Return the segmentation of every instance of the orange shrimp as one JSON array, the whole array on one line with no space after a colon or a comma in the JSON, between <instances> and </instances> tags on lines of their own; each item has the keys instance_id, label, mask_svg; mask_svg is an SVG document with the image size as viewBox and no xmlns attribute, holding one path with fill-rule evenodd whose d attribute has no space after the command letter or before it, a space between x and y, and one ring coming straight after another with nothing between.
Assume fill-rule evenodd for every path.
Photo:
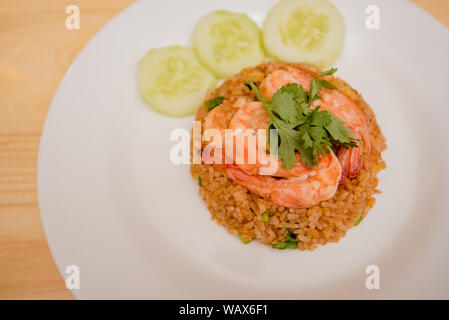
<instances>
[{"instance_id":1,"label":"orange shrimp","mask_svg":"<svg viewBox=\"0 0 449 320\"><path fill-rule=\"evenodd\" d=\"M238 110L230 121L228 129L234 129L234 142L233 147L235 152L233 152L234 158L234 163L243 171L249 174L260 174L261 169L269 169L270 163L277 156L268 154L262 164L259 152L268 150L267 146L261 149L256 137L252 145L248 137L251 133L255 134L257 129L267 130L269 125L269 116L261 102L250 102L245 104ZM282 168L282 161L278 161L276 172L269 174L278 177L295 177L298 173L302 173L304 169L302 165L300 156L296 153L297 161L295 166L289 170ZM239 139L244 142L242 150L237 150L238 145L237 140ZM251 164L250 157L250 152L254 156L254 160ZM236 161L241 151L240 158ZM248 135L248 130L250 130Z\"/></svg>"},{"instance_id":2,"label":"orange shrimp","mask_svg":"<svg viewBox=\"0 0 449 320\"><path fill-rule=\"evenodd\" d=\"M214 159L214 151L222 153L221 157L222 161L225 159L225 148L223 147L224 143L225 135L225 130L227 127L230 120L235 113L235 109L239 109L249 100L245 97L240 97L232 104L222 104L209 111L207 115L205 116L203 125L204 131L209 130L215 130L218 135L222 138L217 140L213 139L211 142L207 143L208 139L202 139L204 150L208 150L208 152L203 152L202 156L204 163L212 163Z\"/></svg>"},{"instance_id":3,"label":"orange shrimp","mask_svg":"<svg viewBox=\"0 0 449 320\"><path fill-rule=\"evenodd\" d=\"M285 85L289 83L295 83L302 86L304 90L308 91L309 89L310 82L312 79L311 75L298 69L292 67L288 67L287 70L276 70L270 73L261 83L259 89L263 96L271 100L274 93L278 90Z\"/></svg>"},{"instance_id":4,"label":"orange shrimp","mask_svg":"<svg viewBox=\"0 0 449 320\"><path fill-rule=\"evenodd\" d=\"M370 144L368 132L367 119L357 104L346 95L337 90L323 89L320 93L321 100L316 100L311 107L321 106L321 109L329 111L345 122L351 133L363 142L363 148L358 147L356 148L341 148L338 153L338 157L342 165L343 175L343 180L346 176L352 178L358 175L363 165L363 157L362 157L363 149L369 154L370 154ZM308 92L312 76L304 71L291 67L287 70L276 70L269 74L262 82L260 86L260 91L266 98L271 99L274 93L283 86L289 83L296 83L304 88Z\"/></svg>"},{"instance_id":5,"label":"orange shrimp","mask_svg":"<svg viewBox=\"0 0 449 320\"><path fill-rule=\"evenodd\" d=\"M296 166L296 177L276 179L270 176L254 175L250 175L234 165L227 165L227 173L230 178L236 182L242 185L252 192L271 201L280 206L292 208L308 208L317 204L321 201L329 199L336 193L341 175L341 165L334 153L330 152L329 154L319 157L318 165L311 169L301 165L299 161ZM303 169L301 174L299 167Z\"/></svg>"},{"instance_id":6,"label":"orange shrimp","mask_svg":"<svg viewBox=\"0 0 449 320\"><path fill-rule=\"evenodd\" d=\"M321 105L321 109L329 111L339 118L344 121L349 130L359 139L363 142L363 147L349 148L341 148L338 152L338 157L342 165L343 177L355 178L359 173L363 166L363 150L364 148L369 156L371 145L369 140L368 129L367 125L368 121L365 115L355 102L346 95L337 90L326 90L328 89L322 91L320 95L322 99L316 101L312 104L312 108Z\"/></svg>"},{"instance_id":7,"label":"orange shrimp","mask_svg":"<svg viewBox=\"0 0 449 320\"><path fill-rule=\"evenodd\" d=\"M254 163L249 164L249 152L256 152L255 148L260 142L255 139L250 144L250 139L244 142L243 152L247 159L242 162L234 161L234 164L227 166L227 173L230 178L256 194L268 199L281 206L296 208L307 208L332 197L337 190L341 174L341 165L332 151L327 155L319 157L318 165L311 169L302 164L300 156L296 153L297 161L294 167L289 170L282 168L282 162L278 160L275 172L269 175L260 175L260 169L269 167L269 163L265 164L260 162L258 156ZM234 130L235 136L246 135L241 138L249 137L243 132L246 130L267 129L269 124L269 117L261 102L250 102L242 106L236 113L230 121L229 128ZM267 155L273 157L276 155Z\"/></svg>"},{"instance_id":8,"label":"orange shrimp","mask_svg":"<svg viewBox=\"0 0 449 320\"><path fill-rule=\"evenodd\" d=\"M224 129L226 129L229 122L235 112L233 111L240 108L247 102L247 98L243 97L239 97L233 104L222 104L216 107L207 113L204 119L204 130L211 129L218 129L221 133L224 138Z\"/></svg>"}]
</instances>

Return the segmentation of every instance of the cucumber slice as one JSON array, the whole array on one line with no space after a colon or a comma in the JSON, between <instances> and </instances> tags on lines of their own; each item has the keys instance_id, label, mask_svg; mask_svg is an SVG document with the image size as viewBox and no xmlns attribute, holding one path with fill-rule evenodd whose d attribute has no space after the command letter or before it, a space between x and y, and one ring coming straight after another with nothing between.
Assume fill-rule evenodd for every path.
<instances>
[{"instance_id":1,"label":"cucumber slice","mask_svg":"<svg viewBox=\"0 0 449 320\"><path fill-rule=\"evenodd\" d=\"M195 113L204 100L207 91L215 88L216 79L214 75L201 65L197 58L193 49L179 46L173 46L149 50L145 56L138 62L138 72L139 88L143 97L153 108L162 113L173 116L181 117Z\"/></svg>"},{"instance_id":2,"label":"cucumber slice","mask_svg":"<svg viewBox=\"0 0 449 320\"><path fill-rule=\"evenodd\" d=\"M228 12L229 11L219 10L210 13L202 17L197 23L194 30L193 39L193 46L201 61L219 77L224 78L230 77L245 67L255 66L263 61L264 57L264 52L262 48L262 34L256 23L245 14Z\"/></svg>"},{"instance_id":3,"label":"cucumber slice","mask_svg":"<svg viewBox=\"0 0 449 320\"><path fill-rule=\"evenodd\" d=\"M263 37L265 46L267 51L272 58L291 62L302 63L306 63L321 67L327 67L333 64L341 52L344 41L345 29L345 23L343 17L334 5L327 0L282 0L270 10L263 24Z\"/></svg>"}]
</instances>

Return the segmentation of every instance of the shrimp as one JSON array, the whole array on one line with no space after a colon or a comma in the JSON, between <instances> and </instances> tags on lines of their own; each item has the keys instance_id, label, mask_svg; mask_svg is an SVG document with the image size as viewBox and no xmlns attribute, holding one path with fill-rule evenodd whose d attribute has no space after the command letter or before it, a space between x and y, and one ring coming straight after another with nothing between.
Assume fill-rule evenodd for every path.
<instances>
[{"instance_id":1,"label":"shrimp","mask_svg":"<svg viewBox=\"0 0 449 320\"><path fill-rule=\"evenodd\" d=\"M260 87L260 91L264 97L271 100L274 93L278 90L285 85L289 83L295 83L302 86L304 90L308 91L309 89L310 82L312 79L311 75L298 69L292 67L288 67L287 70L276 70L272 72L261 82Z\"/></svg>"},{"instance_id":2,"label":"shrimp","mask_svg":"<svg viewBox=\"0 0 449 320\"><path fill-rule=\"evenodd\" d=\"M280 206L292 208L308 208L333 197L337 190L341 174L341 166L339 161L332 151L329 154L319 157L318 165L311 169L299 164L297 167L296 177L276 179L271 176L251 175L243 171L235 165L228 165L226 169L228 175L232 180L245 187L252 192L262 197L270 200L274 203ZM299 169L299 165L303 169L301 174Z\"/></svg>"},{"instance_id":3,"label":"shrimp","mask_svg":"<svg viewBox=\"0 0 449 320\"><path fill-rule=\"evenodd\" d=\"M258 129L267 130L269 125L269 116L261 102L248 102L241 107L235 114L229 123L229 129L234 129L234 143L232 147L237 149L237 144L236 140L240 138L244 143L243 150L234 150L237 152L233 152L234 157L234 161L240 169L248 174L255 175L260 173L263 168L268 169L271 161L273 161L276 156L271 154L267 155L266 163L261 163L259 155L255 160L254 163L250 163L250 152L253 155L260 154L256 152L268 150L267 145L263 149L259 147L259 141L255 140L256 144L251 144L246 131L248 129L255 134ZM295 177L298 173L302 173L304 169L302 165L300 156L296 153L297 161L294 167L289 170L282 168L282 161L278 162L277 168L275 173L271 174L272 176L288 178L291 177ZM240 154L240 161L236 161L240 151L244 154Z\"/></svg>"},{"instance_id":4,"label":"shrimp","mask_svg":"<svg viewBox=\"0 0 449 320\"><path fill-rule=\"evenodd\" d=\"M234 160L234 164L228 165L226 169L229 177L236 182L242 185L252 192L270 200L281 206L295 208L305 208L310 207L324 200L331 198L336 193L341 175L341 165L334 153L332 151L324 156L320 156L318 160L318 165L311 169L302 164L300 155L296 153L297 161L294 167L289 170L282 168L282 162L279 161L275 172L270 175L261 175L258 170L269 165L260 163L259 159L253 164L249 164L247 160L240 163ZM234 130L236 136L244 134L244 130L267 129L269 124L269 117L261 102L249 102L244 105L238 110L229 123L229 128ZM249 138L244 145L243 151L245 156L249 158L248 153L252 151L260 142L256 140L252 140L256 145L251 145ZM242 136L243 139L248 136ZM274 157L276 155L268 155Z\"/></svg>"},{"instance_id":5,"label":"shrimp","mask_svg":"<svg viewBox=\"0 0 449 320\"><path fill-rule=\"evenodd\" d=\"M269 124L269 116L267 112L264 108L261 102L248 102L238 110L230 121L228 129L233 130L233 144L225 146L228 154L233 154L234 163L237 163L242 170L250 174L258 174L260 170L263 166L260 161L261 152L265 151L266 155L266 140L265 143L265 148L260 150L259 146L262 142L258 141L259 137L256 133L259 129L265 130L265 134Z\"/></svg>"},{"instance_id":6,"label":"shrimp","mask_svg":"<svg viewBox=\"0 0 449 320\"><path fill-rule=\"evenodd\" d=\"M202 139L203 147L207 147L211 150L207 157L205 152L203 154L203 160L207 163L211 162L213 158L213 149L222 153L222 159L224 159L225 153L225 148L223 147L223 143L225 136L225 130L228 125L230 120L235 113L235 110L240 108L249 100L245 97L240 97L232 104L222 104L216 107L209 111L207 115L205 116L203 125L204 131L211 129L218 130L218 134L222 136L218 141L214 140L209 143Z\"/></svg>"},{"instance_id":7,"label":"shrimp","mask_svg":"<svg viewBox=\"0 0 449 320\"><path fill-rule=\"evenodd\" d=\"M365 115L355 102L347 96L339 91L335 90L324 90L320 95L322 99L316 101L312 104L312 108L321 105L321 108L330 112L339 118L344 121L351 133L363 142L363 148L359 147L353 148L341 148L338 152L338 157L342 165L343 173L343 177L355 178L359 174L363 166L363 149L369 155L371 151L371 145L369 140L368 127L368 121Z\"/></svg>"},{"instance_id":8,"label":"shrimp","mask_svg":"<svg viewBox=\"0 0 449 320\"><path fill-rule=\"evenodd\" d=\"M239 97L233 104L222 104L214 108L205 116L204 121L204 130L211 129L218 129L221 133L224 138L224 129L226 129L228 124L230 120L234 114L235 109L239 109L247 102L247 98L243 97Z\"/></svg>"},{"instance_id":9,"label":"shrimp","mask_svg":"<svg viewBox=\"0 0 449 320\"><path fill-rule=\"evenodd\" d=\"M355 148L341 148L338 152L338 158L342 165L343 174L342 178L348 177L353 178L359 174L363 164L363 159L362 155L363 151L370 155L370 145L367 122L367 118L357 104L346 95L337 90L323 89L320 93L321 100L316 100L312 105L313 108L320 106L322 110L326 110L332 113L343 121L354 136L355 136L363 142L363 149L359 147ZM276 70L269 74L262 82L260 86L260 91L264 97L271 99L274 93L283 86L289 83L296 83L304 88L308 92L312 76L304 71L291 67L287 70Z\"/></svg>"}]
</instances>

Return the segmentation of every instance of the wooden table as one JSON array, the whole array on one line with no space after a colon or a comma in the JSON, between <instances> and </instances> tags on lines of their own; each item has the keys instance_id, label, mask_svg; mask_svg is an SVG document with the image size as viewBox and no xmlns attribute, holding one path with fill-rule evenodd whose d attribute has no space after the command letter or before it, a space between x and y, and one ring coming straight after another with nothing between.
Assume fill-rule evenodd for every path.
<instances>
[{"instance_id":1,"label":"wooden table","mask_svg":"<svg viewBox=\"0 0 449 320\"><path fill-rule=\"evenodd\" d=\"M42 0L38 1L22 0L0 0L0 7L0 299L73 299L70 291L65 288L64 282L57 269L47 245L41 224L37 201L36 184L36 165L40 136L47 111L54 93L65 72L87 41L107 22L135 0ZM449 0L413 0L445 24L449 27ZM79 6L81 14L81 26L79 30L69 30L65 27L66 7L71 3Z\"/></svg>"}]
</instances>

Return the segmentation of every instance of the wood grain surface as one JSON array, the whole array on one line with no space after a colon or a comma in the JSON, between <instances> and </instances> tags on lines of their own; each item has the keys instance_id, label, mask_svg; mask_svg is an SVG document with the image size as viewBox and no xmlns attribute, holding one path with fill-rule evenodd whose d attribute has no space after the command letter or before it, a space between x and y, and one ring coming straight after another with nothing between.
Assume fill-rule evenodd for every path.
<instances>
[{"instance_id":1,"label":"wood grain surface","mask_svg":"<svg viewBox=\"0 0 449 320\"><path fill-rule=\"evenodd\" d=\"M73 299L72 294L65 287L64 282L54 263L46 242L41 223L37 201L36 178L36 167L40 136L47 111L54 93L65 72L81 49L96 32L118 13L135 0L82 0L77 1L55 0L0 0L0 299ZM449 27L449 0L416 0L414 1ZM81 13L80 30L69 30L65 27L66 7L71 4L78 5Z\"/></svg>"}]
</instances>

